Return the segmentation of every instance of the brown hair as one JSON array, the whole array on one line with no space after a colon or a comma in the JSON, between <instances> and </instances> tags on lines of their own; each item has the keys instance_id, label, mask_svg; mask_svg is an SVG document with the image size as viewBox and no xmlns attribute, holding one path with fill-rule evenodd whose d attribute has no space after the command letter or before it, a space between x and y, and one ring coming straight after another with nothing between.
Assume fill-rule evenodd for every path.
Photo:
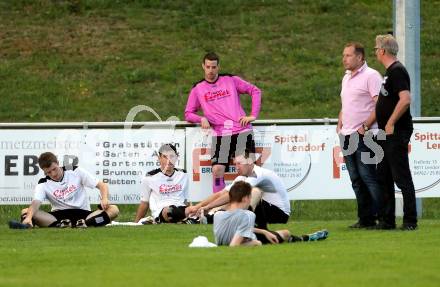
<instances>
[{"instance_id":1,"label":"brown hair","mask_svg":"<svg viewBox=\"0 0 440 287\"><path fill-rule=\"evenodd\" d=\"M236 202L237 203L241 202L243 198L250 195L252 190L252 186L248 183L244 181L237 181L231 188L229 192L229 195L230 203Z\"/></svg>"},{"instance_id":2,"label":"brown hair","mask_svg":"<svg viewBox=\"0 0 440 287\"><path fill-rule=\"evenodd\" d=\"M365 50L362 44L358 42L350 42L345 45L346 49L348 47L353 47L355 51L355 54L360 55L358 54L362 55L362 60L365 60Z\"/></svg>"},{"instance_id":3,"label":"brown hair","mask_svg":"<svg viewBox=\"0 0 440 287\"><path fill-rule=\"evenodd\" d=\"M217 61L217 65L219 64L220 60L219 61L219 57L216 53L212 52L208 52L203 58L203 65L205 62L205 60L213 61Z\"/></svg>"},{"instance_id":4,"label":"brown hair","mask_svg":"<svg viewBox=\"0 0 440 287\"><path fill-rule=\"evenodd\" d=\"M45 152L40 155L38 159L38 163L41 169L42 168L47 168L51 166L53 162L54 163L58 163L58 159L57 158L53 153L49 152Z\"/></svg>"}]
</instances>

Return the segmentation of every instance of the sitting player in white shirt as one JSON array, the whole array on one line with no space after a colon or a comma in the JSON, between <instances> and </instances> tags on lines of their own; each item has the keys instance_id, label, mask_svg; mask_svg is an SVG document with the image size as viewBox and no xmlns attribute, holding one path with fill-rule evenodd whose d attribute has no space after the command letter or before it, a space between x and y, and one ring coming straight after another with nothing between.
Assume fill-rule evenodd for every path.
<instances>
[{"instance_id":1,"label":"sitting player in white shirt","mask_svg":"<svg viewBox=\"0 0 440 287\"><path fill-rule=\"evenodd\" d=\"M189 207L189 214L201 214L201 210L207 212L215 208L229 203L229 191L232 185L239 181L247 181L252 187L252 196L250 206L252 210L256 215L256 223L258 228L267 229L267 223L287 223L291 213L290 201L289 200L287 190L282 180L277 174L270 170L256 165L255 163L255 155L248 150L246 150L235 156L234 161L239 176L229 185L223 190L210 196L196 205Z\"/></svg>"},{"instance_id":2,"label":"sitting player in white shirt","mask_svg":"<svg viewBox=\"0 0 440 287\"><path fill-rule=\"evenodd\" d=\"M119 212L117 205L109 205L109 194L107 184L95 178L88 172L76 166L70 167L60 167L56 156L50 152L45 152L39 156L38 163L40 167L44 172L47 177L40 179L34 191L34 198L31 204L28 208L22 210L21 223L12 224L11 228L23 228L26 226L31 227L35 225L42 227L74 227L103 226L109 223L118 216ZM101 197L99 209L92 212L85 187L99 189ZM40 211L40 206L44 200L48 200L52 207L50 212Z\"/></svg>"},{"instance_id":3,"label":"sitting player in white shirt","mask_svg":"<svg viewBox=\"0 0 440 287\"><path fill-rule=\"evenodd\" d=\"M141 201L136 214L135 222L139 222L146 214L150 208L155 223L175 223L180 222L187 217L188 178L187 173L183 170L174 167L178 159L178 155L176 147L171 144L165 144L160 147L158 158L160 168L148 172L142 181Z\"/></svg>"}]
</instances>

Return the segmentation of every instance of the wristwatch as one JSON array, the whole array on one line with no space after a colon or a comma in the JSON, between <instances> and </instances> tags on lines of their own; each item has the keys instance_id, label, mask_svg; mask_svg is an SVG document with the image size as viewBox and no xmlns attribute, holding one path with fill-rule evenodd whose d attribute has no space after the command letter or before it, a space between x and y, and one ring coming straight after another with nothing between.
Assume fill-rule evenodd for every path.
<instances>
[{"instance_id":1,"label":"wristwatch","mask_svg":"<svg viewBox=\"0 0 440 287\"><path fill-rule=\"evenodd\" d=\"M367 130L368 132L369 128L364 122L363 124L363 128L366 132Z\"/></svg>"}]
</instances>

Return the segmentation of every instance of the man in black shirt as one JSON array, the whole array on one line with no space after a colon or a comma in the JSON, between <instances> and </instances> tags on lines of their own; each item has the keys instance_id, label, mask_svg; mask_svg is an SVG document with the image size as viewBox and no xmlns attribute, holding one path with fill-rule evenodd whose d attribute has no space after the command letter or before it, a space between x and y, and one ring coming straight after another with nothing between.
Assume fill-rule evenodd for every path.
<instances>
[{"instance_id":1,"label":"man in black shirt","mask_svg":"<svg viewBox=\"0 0 440 287\"><path fill-rule=\"evenodd\" d=\"M397 59L398 45L395 39L390 35L377 35L376 40L375 52L378 60L386 68L386 72L376 106L376 116L379 129L385 131L386 139L378 141L384 152L384 156L377 169L379 185L382 185L383 195L383 208L379 215L381 218L378 228L383 229L395 229L395 195L394 182L402 193L404 206L403 207L404 215L401 229L406 230L415 230L417 227L417 216L415 195L415 191L409 166L408 151L408 145L413 129L412 119L409 108L411 103L410 86L410 79L407 70Z\"/></svg>"}]
</instances>

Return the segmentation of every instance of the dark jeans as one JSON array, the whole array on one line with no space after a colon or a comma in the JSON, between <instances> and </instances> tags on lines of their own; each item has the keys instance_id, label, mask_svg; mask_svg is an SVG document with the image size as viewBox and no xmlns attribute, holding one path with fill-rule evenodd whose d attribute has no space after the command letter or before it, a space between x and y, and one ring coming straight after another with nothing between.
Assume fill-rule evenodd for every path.
<instances>
[{"instance_id":1,"label":"dark jeans","mask_svg":"<svg viewBox=\"0 0 440 287\"><path fill-rule=\"evenodd\" d=\"M377 214L381 207L381 188L377 180L376 167L375 163L362 162L362 153L366 153L370 159L375 155L365 144L363 136L356 133L351 135L347 135L341 138L345 163L351 180L353 189L357 200L357 204L359 223L365 225L374 225L377 218ZM359 138L356 150L350 154L350 150L347 151L350 137L357 137Z\"/></svg>"},{"instance_id":2,"label":"dark jeans","mask_svg":"<svg viewBox=\"0 0 440 287\"><path fill-rule=\"evenodd\" d=\"M403 219L403 224L417 224L417 216L415 190L409 165L408 150L408 145L413 130L408 131L395 131L393 135L387 135L386 140L378 141L384 152L384 158L378 165L378 179L383 191L383 209L381 213L382 220L388 224L395 225L395 193L394 182L401 191L403 198L403 210L404 214Z\"/></svg>"}]
</instances>

